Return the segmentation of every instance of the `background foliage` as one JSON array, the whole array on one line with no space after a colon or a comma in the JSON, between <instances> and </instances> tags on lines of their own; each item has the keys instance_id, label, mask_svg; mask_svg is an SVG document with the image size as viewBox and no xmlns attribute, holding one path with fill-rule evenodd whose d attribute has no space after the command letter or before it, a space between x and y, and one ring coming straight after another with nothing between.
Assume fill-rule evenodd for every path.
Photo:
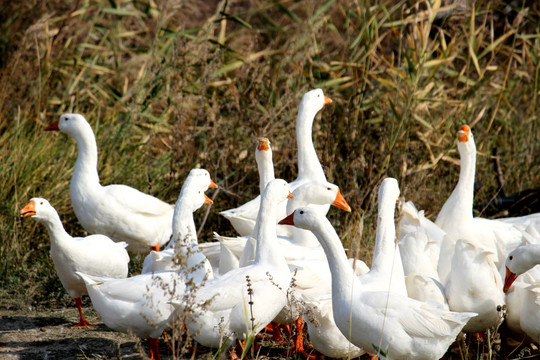
<instances>
[{"instance_id":1,"label":"background foliage","mask_svg":"<svg viewBox=\"0 0 540 360\"><path fill-rule=\"evenodd\" d=\"M71 209L68 190L77 152L74 140L63 134L44 133L43 128L66 112L83 113L96 133L99 151L99 171L102 184L125 183L174 204L186 174L194 167L206 167L221 187L202 230L201 241L211 241L213 230L229 236L235 232L217 212L243 203L258 194L258 180L254 158L255 139L260 135L271 138L277 176L292 181L296 176L295 118L302 94L319 86L334 102L322 110L314 124L314 142L328 179L337 184L354 211L350 214L332 209L329 215L347 247L360 250L359 256L368 260L373 245L378 184L386 175L398 178L403 196L433 219L458 180L459 160L455 144L460 124L471 124L478 148L476 202L493 198L502 190L492 165L496 148L504 179L503 191L509 194L539 185L540 166L539 101L540 43L539 5L534 1L447 1L334 0L324 1L156 1L81 0L73 2L35 0L4 3L1 10L0 55L0 202L0 289L3 299L20 296L36 305L67 300L48 256L49 240L44 228L31 221L21 221L17 212L34 196L46 197L57 208L69 234L84 234ZM201 209L195 221L201 225L204 213Z\"/></svg>"}]
</instances>

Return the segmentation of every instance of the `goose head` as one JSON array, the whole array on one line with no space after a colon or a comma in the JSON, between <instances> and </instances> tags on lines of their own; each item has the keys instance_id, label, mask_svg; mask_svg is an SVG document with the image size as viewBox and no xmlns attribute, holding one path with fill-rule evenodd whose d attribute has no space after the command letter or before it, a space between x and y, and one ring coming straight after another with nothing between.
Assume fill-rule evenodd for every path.
<instances>
[{"instance_id":1,"label":"goose head","mask_svg":"<svg viewBox=\"0 0 540 360\"><path fill-rule=\"evenodd\" d=\"M40 198L32 198L24 208L20 210L21 217L31 217L36 220L41 222L46 220L50 218L56 211L50 204L46 199Z\"/></svg>"},{"instance_id":2,"label":"goose head","mask_svg":"<svg viewBox=\"0 0 540 360\"><path fill-rule=\"evenodd\" d=\"M349 212L352 210L342 195L338 186L328 182L309 182L300 186L293 191L294 199L289 201L292 208L289 210L291 211L298 207L310 204L319 205L325 205L330 204ZM297 207L296 204L300 204Z\"/></svg>"},{"instance_id":3,"label":"goose head","mask_svg":"<svg viewBox=\"0 0 540 360\"><path fill-rule=\"evenodd\" d=\"M468 125L463 125L458 132L458 141L457 146L461 157L468 155L472 155L476 156L476 149L474 137L472 131Z\"/></svg>"},{"instance_id":4,"label":"goose head","mask_svg":"<svg viewBox=\"0 0 540 360\"><path fill-rule=\"evenodd\" d=\"M325 96L322 89L314 89L304 94L301 104L311 109L316 113L322 109L326 105L331 103L333 101L329 97Z\"/></svg>"},{"instance_id":5,"label":"goose head","mask_svg":"<svg viewBox=\"0 0 540 360\"><path fill-rule=\"evenodd\" d=\"M218 185L212 180L209 172L205 169L192 169L188 175L184 183L183 187L192 187L194 186L199 187L205 190L209 188L218 188Z\"/></svg>"},{"instance_id":6,"label":"goose head","mask_svg":"<svg viewBox=\"0 0 540 360\"><path fill-rule=\"evenodd\" d=\"M45 128L45 131L60 131L69 135L75 138L80 134L84 132L88 132L93 134L93 130L87 120L82 115L78 114L67 113L60 116L59 120L50 124L50 125Z\"/></svg>"},{"instance_id":7,"label":"goose head","mask_svg":"<svg viewBox=\"0 0 540 360\"><path fill-rule=\"evenodd\" d=\"M268 183L261 197L267 201L269 200L275 203L278 203L288 198L291 199L295 197L289 190L288 184L285 180L281 179L274 179Z\"/></svg>"},{"instance_id":8,"label":"goose head","mask_svg":"<svg viewBox=\"0 0 540 360\"><path fill-rule=\"evenodd\" d=\"M259 151L269 151L270 149L270 142L268 138L264 137L260 137L258 138L257 149Z\"/></svg>"},{"instance_id":9,"label":"goose head","mask_svg":"<svg viewBox=\"0 0 540 360\"><path fill-rule=\"evenodd\" d=\"M540 263L540 245L536 244L529 244L518 247L509 253L505 262L506 273L503 290L506 293L509 289L518 276L526 272L535 266Z\"/></svg>"},{"instance_id":10,"label":"goose head","mask_svg":"<svg viewBox=\"0 0 540 360\"><path fill-rule=\"evenodd\" d=\"M315 225L319 222L321 217L325 217L319 214L316 209L308 207L302 207L295 210L289 215L280 221L279 224L284 225L290 225L295 226L301 229L310 230L314 229Z\"/></svg>"},{"instance_id":11,"label":"goose head","mask_svg":"<svg viewBox=\"0 0 540 360\"><path fill-rule=\"evenodd\" d=\"M397 179L393 178L385 178L382 182L379 191L379 208L384 208L383 201L387 201L392 203L391 206L387 206L394 212L395 204L399 199L400 191Z\"/></svg>"}]
</instances>

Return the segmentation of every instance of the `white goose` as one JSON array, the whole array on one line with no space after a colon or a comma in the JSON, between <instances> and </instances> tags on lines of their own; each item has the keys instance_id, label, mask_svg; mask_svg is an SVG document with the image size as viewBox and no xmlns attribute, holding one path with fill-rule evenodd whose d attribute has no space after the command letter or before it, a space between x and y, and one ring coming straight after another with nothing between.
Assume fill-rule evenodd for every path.
<instances>
[{"instance_id":1,"label":"white goose","mask_svg":"<svg viewBox=\"0 0 540 360\"><path fill-rule=\"evenodd\" d=\"M186 259L182 259L187 265L182 267L177 271L159 271L147 273L124 279L114 279L94 276L82 273L78 273L84 280L94 307L108 327L121 332L130 332L143 339L147 339L151 357L159 360L159 355L157 351L158 339L170 321L174 310L171 301L181 298L186 292L186 284L193 286L200 286L204 281L207 271L204 265L197 262L201 260L200 253L187 251ZM190 184L187 180L182 189L180 197L186 208L200 207L207 199L202 189L197 186L185 186ZM184 239L178 239L178 245L182 244L193 245L188 231Z\"/></svg>"},{"instance_id":2,"label":"white goose","mask_svg":"<svg viewBox=\"0 0 540 360\"><path fill-rule=\"evenodd\" d=\"M199 270L203 272L209 276L212 274L212 269L206 258L198 249L197 237L197 233L192 214L204 204L213 204L212 200L206 196L194 195L194 191L204 193L210 187L218 187L212 180L208 171L204 169L192 169L184 182L178 199L175 205L174 213L172 221L172 238L164 251L151 251L144 261L142 273L148 273L154 271L172 270L178 268L178 264L174 264L174 257L177 256L177 261L185 261L188 257L188 252L191 263L186 264L188 267L192 267L196 264L204 264Z\"/></svg>"},{"instance_id":3,"label":"white goose","mask_svg":"<svg viewBox=\"0 0 540 360\"><path fill-rule=\"evenodd\" d=\"M297 179L288 185L292 191L305 182L312 181L325 182L326 178L313 144L312 137L312 127L315 116L324 106L332 102L332 100L324 95L322 89L317 89L306 92L303 97L298 112L296 127L296 132L298 151L298 174ZM229 220L237 232L242 236L247 236L252 235L258 210L259 202L252 202L253 200L235 209L226 210L219 213ZM285 211L286 203L284 203L278 216L285 215Z\"/></svg>"},{"instance_id":4,"label":"white goose","mask_svg":"<svg viewBox=\"0 0 540 360\"><path fill-rule=\"evenodd\" d=\"M219 213L228 219L235 230L242 236L247 236L256 233L256 229L254 229L258 210L260 203L260 194L258 196L237 208L223 211ZM269 139L264 137L259 137L257 143L255 154L259 177L259 189L261 195L269 181L275 179L274 171L274 167L272 159L272 151Z\"/></svg>"},{"instance_id":5,"label":"white goose","mask_svg":"<svg viewBox=\"0 0 540 360\"><path fill-rule=\"evenodd\" d=\"M84 117L79 114L63 114L59 120L49 125L45 131L61 131L74 138L78 147L78 155L70 186L70 195L74 211L81 225L90 233L103 233L115 241L123 241L128 243L128 251L133 254L148 253L151 248L157 250L168 241L171 235L171 226L174 207L152 196L148 195L128 186L115 184L106 186L101 185L97 170L98 152L95 137L91 127Z\"/></svg>"},{"instance_id":6,"label":"white goose","mask_svg":"<svg viewBox=\"0 0 540 360\"><path fill-rule=\"evenodd\" d=\"M504 291L507 297L507 316L506 321L510 329L516 332L525 334L535 342L540 342L540 328L538 325L540 322L540 267L536 265L540 264L540 245L534 244L520 246L511 252L505 262L505 267L506 274L504 284Z\"/></svg>"},{"instance_id":7,"label":"white goose","mask_svg":"<svg viewBox=\"0 0 540 360\"><path fill-rule=\"evenodd\" d=\"M446 235L441 246L441 254L445 254L439 259L438 270L441 282L445 282L451 268L451 263L456 241L462 239L474 242L476 246L493 252L494 260L497 266L501 266L509 251L523 243L524 239L524 234L513 226L499 221L479 218L473 218L474 181L476 160L476 148L473 135L469 126L463 125L458 132L458 140L457 145L460 156L460 171L458 183L452 193L443 206L438 215L435 223L445 231Z\"/></svg>"},{"instance_id":8,"label":"white goose","mask_svg":"<svg viewBox=\"0 0 540 360\"><path fill-rule=\"evenodd\" d=\"M277 179L269 183L263 193L257 221L259 222L258 243L256 258L252 265L230 271L221 277L209 281L195 291L188 302L175 300L172 302L178 310L180 316L186 315L186 324L190 334L196 341L205 346L212 347L220 347L224 342L229 344L236 339L246 339L246 334L255 335L270 323L287 302L286 294L291 280L291 276L286 262L276 244L276 214L279 203L291 195L285 180ZM189 314L184 313L186 307L190 309Z\"/></svg>"},{"instance_id":9,"label":"white goose","mask_svg":"<svg viewBox=\"0 0 540 360\"><path fill-rule=\"evenodd\" d=\"M474 179L476 159L476 148L473 135L469 126L463 125L458 132L457 148L460 154L460 173L457 185L439 213L436 222L446 233L441 248L441 257L439 258L438 271L441 281L445 287L445 292L450 309L458 311L472 311L480 313L464 329L468 332L480 332L498 324L500 320L496 306L504 304L505 297L501 290L502 282L498 269L510 251L521 244L527 242L529 237L512 225L495 220L473 218L472 209L474 190Z\"/></svg>"},{"instance_id":10,"label":"white goose","mask_svg":"<svg viewBox=\"0 0 540 360\"><path fill-rule=\"evenodd\" d=\"M395 242L394 209L400 193L396 178L386 178L381 184L379 191L379 207L374 255L372 262L372 269L360 278L363 286L367 289L374 291L389 291L406 296L407 294L400 254ZM296 267L295 285L293 294L298 297L310 299L311 307L317 303L314 299L322 298L331 294L331 273L321 245L311 250L312 255L299 261L288 261L292 270ZM302 314L297 311L304 308L298 305L298 309L286 307L276 320L279 323L289 324L295 319L299 334L302 327L301 319L296 319ZM338 330L331 327L332 321L325 319L331 311L319 312L320 319L326 323L326 330L330 334ZM306 355L300 339L296 338L296 347L298 351ZM334 350L349 351L336 342ZM323 217L326 213L321 213L320 207L309 206ZM301 206L295 206L288 209L292 213ZM327 350L324 342L315 345ZM293 192L310 185L306 183ZM323 308L326 304L322 303L315 306ZM298 229L304 232L309 231L304 229ZM312 324L308 324L308 331Z\"/></svg>"},{"instance_id":11,"label":"white goose","mask_svg":"<svg viewBox=\"0 0 540 360\"><path fill-rule=\"evenodd\" d=\"M399 294L383 291L368 291L351 268L340 240L333 227L327 219L311 209L307 207L298 209L282 221L314 232L324 249L332 272L332 299L335 322L343 334L355 345L373 354L385 355L387 359L438 359L443 356L469 318L475 315L470 313L458 313L441 310Z\"/></svg>"},{"instance_id":12,"label":"white goose","mask_svg":"<svg viewBox=\"0 0 540 360\"><path fill-rule=\"evenodd\" d=\"M51 255L58 275L62 284L70 296L74 298L80 317L80 322L72 327L86 327L93 326L84 318L81 307L81 295L87 293L86 286L80 277L76 275L76 270L99 276L106 275L115 278L126 278L128 271L129 256L125 248L127 243L116 243L107 237L99 234L87 236L83 238L79 237L73 238L65 231L59 216L56 211L47 200L40 198L32 198L28 204L21 211L21 217L31 217L42 224L47 228L51 242Z\"/></svg>"},{"instance_id":13,"label":"white goose","mask_svg":"<svg viewBox=\"0 0 540 360\"><path fill-rule=\"evenodd\" d=\"M302 316L304 306L302 302L296 302L291 298L316 297L330 292L331 277L329 268L322 248L313 234L307 230L292 228L292 238L280 238L279 244L291 271L294 276L294 287L288 303L273 321L283 325L296 325L295 352L300 353L309 358L314 358L313 354L308 354L304 348L303 339L304 322ZM327 210L325 205L333 205L349 212L352 210L341 194L339 189L336 185L328 183L305 182L293 191L294 198L289 200L287 204L287 212L292 213L297 207L308 206L326 215ZM247 253L248 247L246 246L241 258L243 260L251 258Z\"/></svg>"},{"instance_id":14,"label":"white goose","mask_svg":"<svg viewBox=\"0 0 540 360\"><path fill-rule=\"evenodd\" d=\"M142 339L146 339L148 344L151 359L160 359L158 348L158 339L171 320L174 309L170 303L175 296L181 296L185 291L185 285L183 277L177 271L162 271L158 272L143 274L124 279L115 279L93 276L80 272L76 272L85 282L94 308L100 315L104 324L114 330L127 333L132 333Z\"/></svg>"}]
</instances>

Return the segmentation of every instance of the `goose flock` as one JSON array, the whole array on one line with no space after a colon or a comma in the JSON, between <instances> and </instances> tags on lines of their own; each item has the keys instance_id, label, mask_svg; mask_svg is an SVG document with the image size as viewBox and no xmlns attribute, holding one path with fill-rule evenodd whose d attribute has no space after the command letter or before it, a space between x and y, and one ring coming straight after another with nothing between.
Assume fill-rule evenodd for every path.
<instances>
[{"instance_id":1,"label":"goose flock","mask_svg":"<svg viewBox=\"0 0 540 360\"><path fill-rule=\"evenodd\" d=\"M540 270L540 214L508 219L494 220L473 217L473 204L476 149L470 126L462 125L457 134L457 147L461 159L459 181L433 223L411 201L402 203L397 179L384 178L379 185L377 227L371 269L361 260L348 258L339 236L326 215L331 205L348 212L352 211L338 186L327 181L313 144L312 127L315 115L332 101L318 88L303 95L297 117L298 177L290 182L275 178L270 140L259 137L255 152L260 178L260 196L237 208L221 211L238 233L238 237L226 237L215 233L216 241L199 243L193 213L206 204L213 204L204 191L217 186L206 169L192 169L183 184L176 204L172 205L125 185L101 185L97 169L98 151L93 129L81 114L65 114L44 130L66 133L77 143L78 155L70 186L71 203L79 222L90 235L83 238L73 238L64 230L59 215L46 199L34 198L21 210L21 217L32 217L47 228L51 242L51 255L59 278L70 296L74 297L81 321L72 327L90 327L81 310L81 295L87 294L106 325L113 330L132 333L148 342L150 359L160 359L159 338L180 318L188 335L203 346L218 349L224 355L236 356L235 348L246 344L262 331L271 329L277 341L283 341L281 329L288 335L292 324L298 329L291 347L295 352L311 359L316 352L332 358L351 358L366 354L387 359L441 359L460 333L475 334L499 327L504 318L501 308L507 308L506 320L511 331L534 342L540 342ZM127 278L129 254L146 254L141 274ZM315 352L303 345L303 327L307 333ZM394 220L396 211L400 213L397 228Z\"/></svg>"}]
</instances>

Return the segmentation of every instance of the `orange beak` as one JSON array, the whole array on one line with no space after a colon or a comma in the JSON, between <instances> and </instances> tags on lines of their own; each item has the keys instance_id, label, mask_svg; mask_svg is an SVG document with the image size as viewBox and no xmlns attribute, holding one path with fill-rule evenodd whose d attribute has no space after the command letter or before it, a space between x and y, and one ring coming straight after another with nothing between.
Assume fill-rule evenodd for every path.
<instances>
[{"instance_id":1,"label":"orange beak","mask_svg":"<svg viewBox=\"0 0 540 360\"><path fill-rule=\"evenodd\" d=\"M328 104L332 103L332 101L329 97L325 96L324 97L324 106L328 105Z\"/></svg>"},{"instance_id":2,"label":"orange beak","mask_svg":"<svg viewBox=\"0 0 540 360\"><path fill-rule=\"evenodd\" d=\"M27 217L36 215L35 206L35 202L33 201L31 201L20 211L21 217Z\"/></svg>"},{"instance_id":3,"label":"orange beak","mask_svg":"<svg viewBox=\"0 0 540 360\"><path fill-rule=\"evenodd\" d=\"M289 190L289 193L287 197L287 198L291 199L295 197L294 196Z\"/></svg>"},{"instance_id":4,"label":"orange beak","mask_svg":"<svg viewBox=\"0 0 540 360\"><path fill-rule=\"evenodd\" d=\"M45 129L45 131L58 131L60 130L58 124L59 126L59 120L56 121L48 125Z\"/></svg>"},{"instance_id":5,"label":"orange beak","mask_svg":"<svg viewBox=\"0 0 540 360\"><path fill-rule=\"evenodd\" d=\"M294 225L294 217L295 211L292 212L292 213L280 221L279 222L278 224L285 225Z\"/></svg>"},{"instance_id":6,"label":"orange beak","mask_svg":"<svg viewBox=\"0 0 540 360\"><path fill-rule=\"evenodd\" d=\"M205 199L204 204L213 204L213 202L206 194L204 195Z\"/></svg>"},{"instance_id":7,"label":"orange beak","mask_svg":"<svg viewBox=\"0 0 540 360\"><path fill-rule=\"evenodd\" d=\"M348 212L351 212L351 208L350 207L342 195L339 189L338 188L338 192L334 201L332 204L333 205Z\"/></svg>"},{"instance_id":8,"label":"orange beak","mask_svg":"<svg viewBox=\"0 0 540 360\"><path fill-rule=\"evenodd\" d=\"M209 188L218 188L218 185L211 179L210 178L210 183Z\"/></svg>"},{"instance_id":9,"label":"orange beak","mask_svg":"<svg viewBox=\"0 0 540 360\"><path fill-rule=\"evenodd\" d=\"M267 138L261 137L259 138L258 139L258 143L257 150L260 151L267 151L270 149L269 145L269 141Z\"/></svg>"},{"instance_id":10,"label":"orange beak","mask_svg":"<svg viewBox=\"0 0 540 360\"><path fill-rule=\"evenodd\" d=\"M458 141L461 142L467 142L469 138L470 128L469 126L465 125L463 125L458 132Z\"/></svg>"},{"instance_id":11,"label":"orange beak","mask_svg":"<svg viewBox=\"0 0 540 360\"><path fill-rule=\"evenodd\" d=\"M513 274L507 266L506 269L506 274L504 283L503 292L507 292L515 280L516 280L517 276L514 272Z\"/></svg>"}]
</instances>

